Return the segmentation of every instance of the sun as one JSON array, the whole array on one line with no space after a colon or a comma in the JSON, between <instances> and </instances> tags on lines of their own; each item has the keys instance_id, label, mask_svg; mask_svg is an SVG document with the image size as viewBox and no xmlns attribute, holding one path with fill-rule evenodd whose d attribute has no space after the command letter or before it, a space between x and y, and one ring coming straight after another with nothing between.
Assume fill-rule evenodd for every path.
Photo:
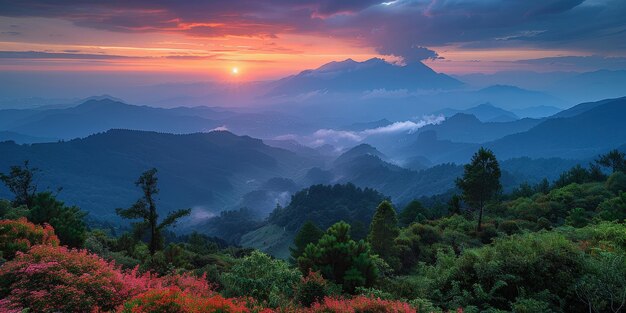
<instances>
[{"instance_id":1,"label":"sun","mask_svg":"<svg viewBox=\"0 0 626 313\"><path fill-rule=\"evenodd\" d=\"M237 75L239 73L239 69L237 67L233 67L231 70L231 72L233 75Z\"/></svg>"}]
</instances>

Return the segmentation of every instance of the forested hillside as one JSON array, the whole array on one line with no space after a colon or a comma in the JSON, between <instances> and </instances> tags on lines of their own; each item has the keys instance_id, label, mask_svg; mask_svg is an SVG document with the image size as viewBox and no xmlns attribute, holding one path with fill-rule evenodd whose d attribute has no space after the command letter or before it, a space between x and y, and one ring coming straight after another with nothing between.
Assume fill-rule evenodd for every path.
<instances>
[{"instance_id":1,"label":"forested hillside","mask_svg":"<svg viewBox=\"0 0 626 313\"><path fill-rule=\"evenodd\" d=\"M159 194L167 194L167 188L160 189L157 170L146 171L136 182L137 189L144 191L135 204L131 201L115 212L134 223L126 230L86 224L84 210L63 204L55 193L39 190L36 181L41 172L27 163L14 166L0 177L14 197L0 202L0 252L4 262L0 266L0 308L8 312L26 309L35 312L88 310L126 312L152 312L171 309L180 312L490 312L621 312L626 302L626 159L624 153L615 150L598 157L589 168L576 166L564 172L557 180L521 185L511 192L502 193L499 163L492 151L481 149L464 168L456 183L456 192L412 201L404 207L396 207L377 191L351 185L313 186L296 193L286 207L277 207L263 225L241 223L246 212L221 214L220 218L226 228L240 229L270 226L292 232L288 261L274 258L257 250L229 245L225 240L195 232L185 235L175 235L169 230L191 213L183 208L161 217L157 213Z\"/></svg>"},{"instance_id":2,"label":"forested hillside","mask_svg":"<svg viewBox=\"0 0 626 313\"><path fill-rule=\"evenodd\" d=\"M46 174L41 176L41 188L52 188L63 187L66 200L82 207L96 217L110 218L111 210L134 198L137 194L131 188L133 179L146 168L155 167L160 168L163 184L171 193L163 195L164 213L178 205L186 206L223 207L235 204L243 194L254 190L271 178L283 176L293 176L301 169L319 165L315 160L299 156L292 152L266 145L260 140L245 136L237 136L229 132L215 132L180 135L126 130L111 130L105 133L96 134L86 138L56 143L20 145L10 142L0 143L0 150L3 155L0 165L3 169L28 159L33 166L41 168Z\"/></svg>"}]
</instances>

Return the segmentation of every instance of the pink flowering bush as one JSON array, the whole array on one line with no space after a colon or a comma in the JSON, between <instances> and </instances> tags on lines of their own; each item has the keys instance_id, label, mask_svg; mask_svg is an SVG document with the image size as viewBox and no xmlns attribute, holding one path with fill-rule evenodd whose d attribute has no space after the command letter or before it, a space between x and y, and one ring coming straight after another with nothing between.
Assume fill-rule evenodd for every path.
<instances>
[{"instance_id":1,"label":"pink flowering bush","mask_svg":"<svg viewBox=\"0 0 626 313\"><path fill-rule=\"evenodd\" d=\"M43 244L44 245L59 246L59 240L55 234L53 228L49 225L40 226L27 221L25 217L18 220L0 220L0 257L9 260L14 259L16 252L27 252L31 246Z\"/></svg>"},{"instance_id":2,"label":"pink flowering bush","mask_svg":"<svg viewBox=\"0 0 626 313\"><path fill-rule=\"evenodd\" d=\"M83 250L70 250L65 247L57 247L40 245L32 247L28 253L18 253L14 260L8 262L0 268L0 298L6 298L9 302L8 307L26 307L37 312L55 311L74 312L87 310L93 312L108 311L113 309L119 305L134 292L140 291L142 286L136 288L125 281L125 275L116 269L113 265L94 255L90 254Z\"/></svg>"},{"instance_id":3,"label":"pink flowering bush","mask_svg":"<svg viewBox=\"0 0 626 313\"><path fill-rule=\"evenodd\" d=\"M0 312L19 312L23 309L27 309L31 312L104 312L139 313L143 312L202 313L398 313L417 313L408 303L361 296L350 298L340 298L324 297L318 287L324 287L325 282L317 273L312 273L303 280L304 285L311 284L311 288L303 288L300 292L312 294L308 302L313 302L310 308L302 307L296 303L274 310L262 307L263 302L251 298L225 298L215 291L213 287L204 276L198 277L188 274L175 274L159 277L152 273L141 273L136 269L129 271L122 271L118 266L84 250L79 250L49 245L35 245L27 253L17 252L14 259L0 266Z\"/></svg>"},{"instance_id":4,"label":"pink flowering bush","mask_svg":"<svg viewBox=\"0 0 626 313\"><path fill-rule=\"evenodd\" d=\"M15 258L0 267L0 299L4 299L0 304L0 311L12 309L27 308L37 312L53 311L72 312L100 312L113 310L132 297L152 289L162 289L174 287L201 297L214 296L213 289L204 276L199 278L188 274L159 277L151 273L139 273L137 269L130 271L122 271L112 263L106 261L96 255L85 251L52 246L39 245L31 248L28 253L18 252Z\"/></svg>"}]
</instances>

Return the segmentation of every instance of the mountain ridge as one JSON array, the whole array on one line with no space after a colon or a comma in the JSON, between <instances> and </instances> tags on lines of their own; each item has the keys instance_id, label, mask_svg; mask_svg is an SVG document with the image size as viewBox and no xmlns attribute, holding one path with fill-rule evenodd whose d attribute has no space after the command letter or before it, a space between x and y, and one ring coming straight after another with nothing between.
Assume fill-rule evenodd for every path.
<instances>
[{"instance_id":1,"label":"mountain ridge","mask_svg":"<svg viewBox=\"0 0 626 313\"><path fill-rule=\"evenodd\" d=\"M317 91L327 91L332 92L336 91L353 92L380 89L392 90L397 89L417 90L422 89L451 89L460 87L463 83L447 75L436 72L421 62L402 66L391 64L379 58L374 58L361 62L349 59L342 61L334 61L323 65L315 69L306 70L294 75L286 77L278 81L272 90L268 92L267 96L293 95Z\"/></svg>"}]
</instances>

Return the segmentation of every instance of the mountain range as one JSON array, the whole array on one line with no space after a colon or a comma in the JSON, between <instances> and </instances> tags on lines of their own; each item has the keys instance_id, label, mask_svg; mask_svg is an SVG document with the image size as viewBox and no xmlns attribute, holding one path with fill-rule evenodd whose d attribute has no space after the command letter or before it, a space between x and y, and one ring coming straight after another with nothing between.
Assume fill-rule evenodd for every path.
<instances>
[{"instance_id":1,"label":"mountain range","mask_svg":"<svg viewBox=\"0 0 626 313\"><path fill-rule=\"evenodd\" d=\"M454 181L464 171L462 166L480 146L492 149L500 161L503 187L507 192L523 182L535 183L544 178L554 181L560 173L579 163L586 164L598 154L626 144L626 131L622 126L626 108L626 97L581 104L546 118L535 119L525 118L501 122L483 122L472 114L457 112L442 122L409 131L377 134L379 146L361 142L341 151L336 147L325 145L316 147L306 146L293 139L261 139L236 135L228 131L217 131L183 134L137 130L112 129L77 139L45 143L20 144L10 141L0 142L0 172L29 159L32 166L42 169L37 178L39 188L53 190L62 187L59 198L90 213L92 220L117 220L115 208L130 206L141 194L133 183L142 172L153 167L158 169L160 193L158 199L160 213L191 206L195 214L183 224L182 231L197 230L247 246L262 247L284 254L294 234L276 225L261 222L278 206L287 206L296 192L315 184L352 184L360 188L371 188L390 198L399 207L417 198L454 192ZM72 130L72 118L97 117L98 113L104 118L92 130L109 127L106 123L131 123L147 111L142 127L159 127L158 120L174 121L181 132L186 128L218 120L223 121L243 113L205 107L195 108L156 109L130 105L109 99L89 100L76 107L44 110L8 111L16 117L14 125L32 125L33 129L43 132L44 126L34 127L37 122L53 127L67 123L54 134L61 135ZM392 120L380 119L375 121L346 124L344 132L363 132L394 126ZM500 108L484 105L473 111L477 114L486 111L502 112ZM129 116L118 121L111 119L115 112L129 112ZM2 186L0 196L9 197L9 192Z\"/></svg>"},{"instance_id":2,"label":"mountain range","mask_svg":"<svg viewBox=\"0 0 626 313\"><path fill-rule=\"evenodd\" d=\"M526 118L522 119L505 122L481 122L475 115L463 113L459 113L448 118L440 124L436 125L428 125L420 129L417 134L430 131L434 131L439 139L450 140L455 142L482 143L498 139L510 134L520 133L526 131L539 124L543 120Z\"/></svg>"},{"instance_id":3,"label":"mountain range","mask_svg":"<svg viewBox=\"0 0 626 313\"><path fill-rule=\"evenodd\" d=\"M626 97L614 99L609 99L591 103L583 103L545 119L525 119L504 123L482 123L472 116L457 114L439 125L426 126L414 134L412 139L405 139L405 146L395 150L395 154L414 157L422 156L435 163L450 162L465 163L479 146L490 148L501 158L505 159L525 156L535 158L545 158L556 157L574 159L585 159L618 147L626 141L626 129L622 128L623 118L626 114Z\"/></svg>"},{"instance_id":4,"label":"mountain range","mask_svg":"<svg viewBox=\"0 0 626 313\"><path fill-rule=\"evenodd\" d=\"M0 110L0 172L26 160L42 170L38 183L41 189L63 187L60 198L91 213L94 218L114 219L114 208L129 206L140 195L133 183L142 172L153 167L158 168L161 191L158 207L164 212L190 206L201 220L227 210L233 215L248 215L248 220L255 223L267 216L277 205L287 205L295 192L315 184L353 184L358 187L374 189L401 205L420 197L446 193L455 188L454 182L474 152L482 146L493 150L502 164L504 188L508 190L525 181L536 182L545 177L553 181L562 172L577 163L585 164L597 155L626 144L626 132L623 123L626 112L626 97L579 104L567 109L567 101L548 92L497 84L477 89L458 79L434 71L422 63L399 65L375 58L362 62L350 60L334 62L275 81L243 84L240 89L255 88L259 108L205 106L160 108L131 104L109 96L94 97L80 103L56 104L37 108ZM618 73L595 73L586 75L566 76L579 81L593 81L599 76ZM203 89L203 84L182 86L183 90ZM0 195L8 197L8 191L0 187ZM229 90L235 95L241 90L236 86ZM210 224L188 223L199 228ZM245 238L239 232L233 238Z\"/></svg>"},{"instance_id":5,"label":"mountain range","mask_svg":"<svg viewBox=\"0 0 626 313\"><path fill-rule=\"evenodd\" d=\"M303 158L290 151L265 145L261 140L222 131L182 135L126 130L111 130L81 139L55 143L20 145L10 142L0 143L0 167L3 171L13 165L21 164L25 160L29 160L32 166L42 169L38 182L41 188L63 188L60 197L71 204L75 204L98 217L114 215L114 208L129 206L140 194L133 183L142 172L153 167L159 170L160 187L162 191L159 197L161 210L167 211L184 207L202 208L214 213L237 203L243 194L260 187L272 177L305 175L304 169L321 165L308 158ZM2 196L8 197L8 190L1 188Z\"/></svg>"},{"instance_id":6,"label":"mountain range","mask_svg":"<svg viewBox=\"0 0 626 313\"><path fill-rule=\"evenodd\" d=\"M525 132L509 135L485 145L492 148L494 152L504 158L522 154L531 157L557 157L578 159L592 157L598 154L603 153L610 149L616 148L626 142L626 129L623 125L626 114L626 97L601 102L594 106L586 106L587 110L577 115L565 117L550 118Z\"/></svg>"},{"instance_id":7,"label":"mountain range","mask_svg":"<svg viewBox=\"0 0 626 313\"><path fill-rule=\"evenodd\" d=\"M562 101L548 94L506 85L496 85L476 90L449 76L434 71L420 62L402 66L375 58L361 62L349 60L331 63L277 81L246 83L239 87L209 87L205 84L184 84L178 89L185 94L205 90L228 90L234 94L245 94L251 89L257 90L250 95L259 108L246 108L207 106L207 99L214 103L223 103L222 98L204 95L203 106L187 107L176 106L179 100L170 97L169 109L130 104L110 96L91 97L80 103L50 105L33 109L0 110L0 131L8 132L1 138L22 143L35 142L27 137L41 138L50 141L74 139L115 128L178 133L204 132L214 129L227 129L238 134L267 139L289 135L306 135L322 128L360 130L385 126L394 121L403 121L434 112L449 116L459 113L473 114L483 122L507 122L526 117L540 118L562 106ZM146 94L158 93L177 86L159 85L153 90L139 88ZM442 103L453 106L441 112ZM395 110L388 109L391 104Z\"/></svg>"},{"instance_id":8,"label":"mountain range","mask_svg":"<svg viewBox=\"0 0 626 313\"><path fill-rule=\"evenodd\" d=\"M433 114L438 115L443 115L449 117L460 113L465 114L473 115L482 122L505 122L514 121L520 118L514 113L497 107L489 103L484 103L467 109L454 109L448 108L440 110L433 112Z\"/></svg>"},{"instance_id":9,"label":"mountain range","mask_svg":"<svg viewBox=\"0 0 626 313\"><path fill-rule=\"evenodd\" d=\"M92 99L75 106L16 110L18 109L0 110L0 131L7 132L6 139L24 143L34 142L34 140L23 139L19 136L45 138L46 141L65 140L84 137L111 129L128 129L154 131L178 134L210 131L215 128L232 130L240 134L253 134L264 137L279 135L289 131L301 132L313 129L302 120L295 117L271 111L259 112L240 112L203 106L195 107L179 107L167 109L133 105L105 97L97 99ZM8 136L9 131L14 135Z\"/></svg>"},{"instance_id":10,"label":"mountain range","mask_svg":"<svg viewBox=\"0 0 626 313\"><path fill-rule=\"evenodd\" d=\"M389 90L403 89L407 90L434 89L452 89L462 86L462 82L444 74L438 73L422 63L418 62L407 65L396 65L379 58L373 58L360 63L351 59L338 62L330 62L316 69L303 71L296 75L284 78L274 83L274 87L266 95L271 96L294 95L318 91L327 92L360 92L366 90L384 89Z\"/></svg>"}]
</instances>

